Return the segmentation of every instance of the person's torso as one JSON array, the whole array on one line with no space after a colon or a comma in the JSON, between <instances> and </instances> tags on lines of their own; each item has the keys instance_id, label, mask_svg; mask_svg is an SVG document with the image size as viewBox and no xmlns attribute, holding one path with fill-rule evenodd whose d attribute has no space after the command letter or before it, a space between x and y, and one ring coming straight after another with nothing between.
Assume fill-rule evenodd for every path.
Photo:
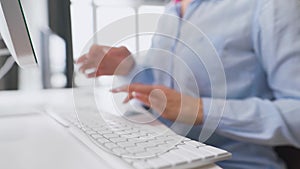
<instances>
[{"instance_id":1,"label":"person's torso","mask_svg":"<svg viewBox=\"0 0 300 169\"><path fill-rule=\"evenodd\" d=\"M241 99L250 97L273 98L272 93L267 84L265 73L260 62L260 57L254 49L253 39L255 35L253 30L255 26L255 18L258 6L257 1L242 0L242 1L227 0L197 1L190 5L182 19L178 18L179 14L178 7L174 6L167 7L166 15L162 17L155 36L154 36L152 48L158 48L170 51L173 55L173 67L169 71L178 83L178 88L186 88L186 90L195 90L195 88L190 86L189 82L196 80L197 86L201 97L212 97L212 87L215 90L227 88L225 94L224 91L216 91L214 97L223 97L224 93L228 99ZM225 73L226 82L220 80L222 77L221 70ZM184 92L191 95L196 91L183 91ZM174 64L174 58L181 63ZM216 54L211 50L216 49Z\"/></svg>"},{"instance_id":2,"label":"person's torso","mask_svg":"<svg viewBox=\"0 0 300 169\"><path fill-rule=\"evenodd\" d=\"M255 21L259 6L259 1L243 0L238 1L232 0L195 0L187 10L186 15L179 19L179 9L178 5L169 5L166 10L166 14L162 16L156 34L153 39L152 48L165 50L170 52L170 60L165 52L160 56L156 56L154 60L149 59L149 64L155 64L166 68L173 78L166 80L166 76L155 75L156 83L160 83L174 88L183 93L198 97L211 97L233 99L244 99L252 97L256 97L269 99L273 98L272 92L268 86L267 78L262 66L259 54L255 49L254 39L256 35L254 31L258 25ZM233 158L220 164L226 168L283 168L282 163L276 161L277 158L271 147L267 147L248 143L244 143L221 136L216 133L206 143L226 149L233 153ZM201 129L201 125L199 128L194 127L188 136L197 139ZM161 60L157 59L161 56ZM225 82L223 76L223 75L225 75Z\"/></svg>"}]
</instances>

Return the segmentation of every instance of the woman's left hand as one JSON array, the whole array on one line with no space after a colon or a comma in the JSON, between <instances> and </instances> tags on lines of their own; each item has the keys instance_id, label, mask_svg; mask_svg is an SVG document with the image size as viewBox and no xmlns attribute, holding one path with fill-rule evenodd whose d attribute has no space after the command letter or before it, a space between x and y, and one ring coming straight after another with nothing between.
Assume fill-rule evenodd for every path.
<instances>
[{"instance_id":1,"label":"woman's left hand","mask_svg":"<svg viewBox=\"0 0 300 169\"><path fill-rule=\"evenodd\" d=\"M176 121L184 123L191 124L195 125L203 123L203 116L202 99L184 95L172 89L159 85L132 84L113 89L112 90L113 93L123 92L127 92L128 94L127 98L123 101L126 103L132 99L137 99L157 112L164 118L168 119L172 121Z\"/></svg>"}]
</instances>

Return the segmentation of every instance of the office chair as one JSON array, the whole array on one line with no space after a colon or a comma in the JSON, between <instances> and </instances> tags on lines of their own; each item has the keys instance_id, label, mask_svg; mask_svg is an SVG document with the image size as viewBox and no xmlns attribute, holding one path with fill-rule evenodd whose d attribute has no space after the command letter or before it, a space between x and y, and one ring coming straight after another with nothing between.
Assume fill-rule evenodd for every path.
<instances>
[{"instance_id":1,"label":"office chair","mask_svg":"<svg viewBox=\"0 0 300 169\"><path fill-rule=\"evenodd\" d=\"M291 146L282 146L278 147L275 147L275 150L280 158L284 161L287 167L287 169L299 169L300 165L300 149L295 148Z\"/></svg>"}]
</instances>

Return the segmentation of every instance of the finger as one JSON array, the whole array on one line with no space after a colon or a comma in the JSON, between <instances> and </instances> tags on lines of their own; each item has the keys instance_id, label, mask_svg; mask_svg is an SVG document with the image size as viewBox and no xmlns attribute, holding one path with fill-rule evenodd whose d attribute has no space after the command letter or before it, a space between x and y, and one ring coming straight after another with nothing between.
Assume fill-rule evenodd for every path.
<instances>
[{"instance_id":1,"label":"finger","mask_svg":"<svg viewBox=\"0 0 300 169\"><path fill-rule=\"evenodd\" d=\"M161 117L164 112L167 106L167 98L164 92L160 89L156 89L152 91L149 96L149 100L151 104L152 109L154 109Z\"/></svg>"},{"instance_id":2,"label":"finger","mask_svg":"<svg viewBox=\"0 0 300 169\"><path fill-rule=\"evenodd\" d=\"M136 92L132 92L132 97L140 101L147 106L151 107L151 103L150 103L148 95L147 95L140 93Z\"/></svg>"},{"instance_id":3,"label":"finger","mask_svg":"<svg viewBox=\"0 0 300 169\"><path fill-rule=\"evenodd\" d=\"M83 73L84 73L89 69L95 68L94 69L97 67L93 64L95 63L86 63L84 64L79 67L79 71Z\"/></svg>"},{"instance_id":4,"label":"finger","mask_svg":"<svg viewBox=\"0 0 300 169\"><path fill-rule=\"evenodd\" d=\"M134 96L135 92L131 92L133 93L129 92L127 96L124 100L123 103L127 103L134 98Z\"/></svg>"},{"instance_id":5,"label":"finger","mask_svg":"<svg viewBox=\"0 0 300 169\"><path fill-rule=\"evenodd\" d=\"M147 95L151 93L151 92L154 88L153 85L149 85L134 83L136 84L133 84L129 85L129 91L134 92L134 91L138 93L140 93L147 94Z\"/></svg>"},{"instance_id":6,"label":"finger","mask_svg":"<svg viewBox=\"0 0 300 169\"><path fill-rule=\"evenodd\" d=\"M87 54L83 55L76 60L75 63L78 64L85 62L87 59L87 55L85 55Z\"/></svg>"},{"instance_id":7,"label":"finger","mask_svg":"<svg viewBox=\"0 0 300 169\"><path fill-rule=\"evenodd\" d=\"M130 93L134 92L141 93L148 95L149 95L154 88L154 86L152 85L147 85L135 83L135 84L128 85L122 86L118 88L113 89L112 92L116 93L121 92L126 92Z\"/></svg>"},{"instance_id":8,"label":"finger","mask_svg":"<svg viewBox=\"0 0 300 169\"><path fill-rule=\"evenodd\" d=\"M123 101L124 104L128 103L132 98L133 100L133 98L132 94L128 94L127 96Z\"/></svg>"},{"instance_id":9,"label":"finger","mask_svg":"<svg viewBox=\"0 0 300 169\"><path fill-rule=\"evenodd\" d=\"M96 69L96 68L90 68L92 69L87 69L82 73L84 73L86 77L91 78L97 77L99 76L110 75L108 74L102 70L97 69L99 70Z\"/></svg>"},{"instance_id":10,"label":"finger","mask_svg":"<svg viewBox=\"0 0 300 169\"><path fill-rule=\"evenodd\" d=\"M91 72L93 73L86 74L86 77L91 78L93 78L97 76L96 72Z\"/></svg>"},{"instance_id":11,"label":"finger","mask_svg":"<svg viewBox=\"0 0 300 169\"><path fill-rule=\"evenodd\" d=\"M129 86L128 85L124 85L124 86L119 87L109 90L113 93L126 92L130 91L128 89Z\"/></svg>"}]
</instances>

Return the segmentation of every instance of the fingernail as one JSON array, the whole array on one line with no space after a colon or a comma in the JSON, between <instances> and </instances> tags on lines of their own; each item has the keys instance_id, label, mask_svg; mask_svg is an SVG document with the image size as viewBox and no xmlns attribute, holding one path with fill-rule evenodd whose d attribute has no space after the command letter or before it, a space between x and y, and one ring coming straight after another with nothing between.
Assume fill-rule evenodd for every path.
<instances>
[{"instance_id":1,"label":"fingernail","mask_svg":"<svg viewBox=\"0 0 300 169\"><path fill-rule=\"evenodd\" d=\"M129 102L129 97L126 97L123 102L123 104L125 104Z\"/></svg>"},{"instance_id":2,"label":"fingernail","mask_svg":"<svg viewBox=\"0 0 300 169\"><path fill-rule=\"evenodd\" d=\"M137 97L137 93L134 91L133 93L132 91L132 96L135 97Z\"/></svg>"},{"instance_id":3,"label":"fingernail","mask_svg":"<svg viewBox=\"0 0 300 169\"><path fill-rule=\"evenodd\" d=\"M120 88L117 88L109 90L114 93L119 92L122 90Z\"/></svg>"}]
</instances>

